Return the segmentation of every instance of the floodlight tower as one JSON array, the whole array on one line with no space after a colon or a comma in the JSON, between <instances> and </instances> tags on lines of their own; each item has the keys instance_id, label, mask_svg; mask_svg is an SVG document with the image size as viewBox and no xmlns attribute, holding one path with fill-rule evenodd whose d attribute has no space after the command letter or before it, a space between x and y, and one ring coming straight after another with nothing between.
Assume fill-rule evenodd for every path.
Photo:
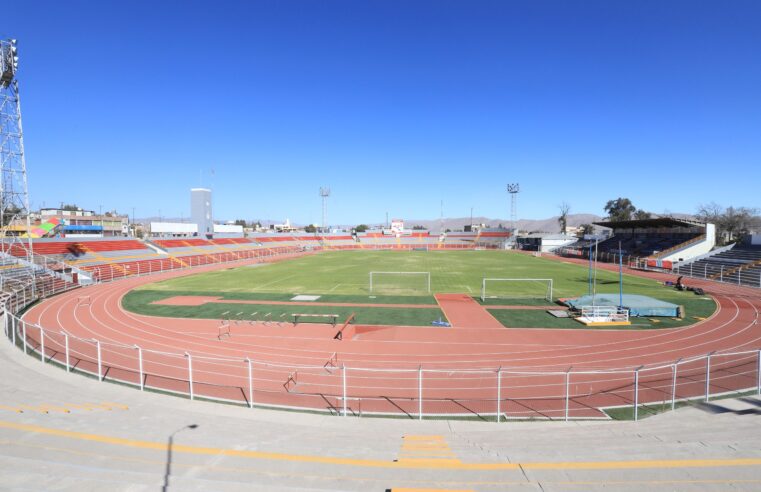
<instances>
[{"instance_id":1,"label":"floodlight tower","mask_svg":"<svg viewBox=\"0 0 761 492\"><path fill-rule=\"evenodd\" d=\"M330 187L320 187L319 194L322 199L322 228L324 232L327 228L327 200L331 193Z\"/></svg>"},{"instance_id":2,"label":"floodlight tower","mask_svg":"<svg viewBox=\"0 0 761 492\"><path fill-rule=\"evenodd\" d=\"M18 69L18 60L17 43L15 39L0 40L0 210L0 232L3 252L9 252L14 243L22 247L29 262L33 261L33 252L29 212L30 212L23 138L22 123L19 94L19 85L16 76ZM26 225L26 242L19 235L10 233L14 226L20 223Z\"/></svg>"},{"instance_id":3,"label":"floodlight tower","mask_svg":"<svg viewBox=\"0 0 761 492\"><path fill-rule=\"evenodd\" d=\"M514 238L516 233L517 211L517 196L519 192L519 183L513 183L511 184L507 184L507 191L510 195L511 199L511 210L510 215L512 235Z\"/></svg>"}]
</instances>

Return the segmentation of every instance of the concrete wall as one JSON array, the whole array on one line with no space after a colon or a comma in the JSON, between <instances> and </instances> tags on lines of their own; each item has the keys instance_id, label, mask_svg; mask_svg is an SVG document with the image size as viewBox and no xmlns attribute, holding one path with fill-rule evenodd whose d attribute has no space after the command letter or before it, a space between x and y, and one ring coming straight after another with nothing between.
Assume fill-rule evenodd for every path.
<instances>
[{"instance_id":1,"label":"concrete wall","mask_svg":"<svg viewBox=\"0 0 761 492\"><path fill-rule=\"evenodd\" d=\"M683 249L674 252L662 258L665 261L686 261L690 259L710 252L716 246L716 230L715 225L710 223L706 225L706 238L702 241L691 245Z\"/></svg>"},{"instance_id":2,"label":"concrete wall","mask_svg":"<svg viewBox=\"0 0 761 492\"><path fill-rule=\"evenodd\" d=\"M211 190L204 188L195 188L191 190L191 219L193 223L197 224L198 228L198 232L201 237L207 234L213 234L213 221L211 195Z\"/></svg>"},{"instance_id":3,"label":"concrete wall","mask_svg":"<svg viewBox=\"0 0 761 492\"><path fill-rule=\"evenodd\" d=\"M541 245L541 252L549 252L561 247L571 244L577 241L577 238L574 237L566 239L555 239L543 238Z\"/></svg>"}]
</instances>

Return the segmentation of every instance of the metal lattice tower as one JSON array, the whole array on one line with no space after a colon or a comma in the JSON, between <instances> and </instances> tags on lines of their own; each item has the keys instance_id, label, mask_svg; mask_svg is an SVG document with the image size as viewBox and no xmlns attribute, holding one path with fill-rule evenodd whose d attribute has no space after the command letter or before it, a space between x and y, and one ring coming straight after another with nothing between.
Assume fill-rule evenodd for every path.
<instances>
[{"instance_id":1,"label":"metal lattice tower","mask_svg":"<svg viewBox=\"0 0 761 492\"><path fill-rule=\"evenodd\" d=\"M15 244L24 248L28 260L33 262L33 250L30 229L30 212L26 168L24 153L22 123L19 94L19 85L16 76L18 69L18 57L16 40L0 40L0 175L0 223L2 239L2 248L5 253ZM18 233L18 229L11 226L25 225L27 233L24 239Z\"/></svg>"},{"instance_id":2,"label":"metal lattice tower","mask_svg":"<svg viewBox=\"0 0 761 492\"><path fill-rule=\"evenodd\" d=\"M517 196L519 192L519 183L507 184L507 191L510 195L511 199L511 207L510 216L512 236L515 237L516 232L517 212Z\"/></svg>"},{"instance_id":3,"label":"metal lattice tower","mask_svg":"<svg viewBox=\"0 0 761 492\"><path fill-rule=\"evenodd\" d=\"M322 201L322 228L324 232L327 228L327 200L331 193L330 187L320 187L319 192L320 197L321 195Z\"/></svg>"}]
</instances>

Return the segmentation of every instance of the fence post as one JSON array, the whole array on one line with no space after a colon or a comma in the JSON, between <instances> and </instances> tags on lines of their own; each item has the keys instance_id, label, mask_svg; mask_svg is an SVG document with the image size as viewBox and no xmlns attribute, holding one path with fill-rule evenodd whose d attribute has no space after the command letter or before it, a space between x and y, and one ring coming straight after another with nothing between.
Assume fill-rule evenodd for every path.
<instances>
[{"instance_id":1,"label":"fence post","mask_svg":"<svg viewBox=\"0 0 761 492\"><path fill-rule=\"evenodd\" d=\"M142 349L137 345L135 345L135 349L136 348L138 353L139 371L139 380L140 390L143 391L144 389L143 363L142 353Z\"/></svg>"},{"instance_id":2,"label":"fence post","mask_svg":"<svg viewBox=\"0 0 761 492\"><path fill-rule=\"evenodd\" d=\"M711 356L716 352L714 351L707 353L706 364L706 375L705 398L705 402L709 402L710 392L710 371L711 365L710 367Z\"/></svg>"},{"instance_id":3,"label":"fence post","mask_svg":"<svg viewBox=\"0 0 761 492\"><path fill-rule=\"evenodd\" d=\"M65 332L61 332L64 338L65 346L65 355L66 373L70 372L70 361L69 340L68 336Z\"/></svg>"},{"instance_id":4,"label":"fence post","mask_svg":"<svg viewBox=\"0 0 761 492\"><path fill-rule=\"evenodd\" d=\"M692 277L693 275L693 263L690 263L690 271L689 276Z\"/></svg>"},{"instance_id":5,"label":"fence post","mask_svg":"<svg viewBox=\"0 0 761 492\"><path fill-rule=\"evenodd\" d=\"M188 361L188 368L189 384L189 388L190 400L194 400L193 382L192 369L192 356L187 352L185 352L185 356L187 357Z\"/></svg>"},{"instance_id":6,"label":"fence post","mask_svg":"<svg viewBox=\"0 0 761 492\"><path fill-rule=\"evenodd\" d=\"M249 396L249 408L253 408L254 404L253 389L252 366L252 362L250 358L245 358L248 366L248 374Z\"/></svg>"},{"instance_id":7,"label":"fence post","mask_svg":"<svg viewBox=\"0 0 761 492\"><path fill-rule=\"evenodd\" d=\"M643 366L641 366L634 370L634 420L638 422L638 402L639 372Z\"/></svg>"},{"instance_id":8,"label":"fence post","mask_svg":"<svg viewBox=\"0 0 761 492\"><path fill-rule=\"evenodd\" d=\"M95 343L96 343L97 355L98 378L98 380L102 382L103 380L102 366L101 347L100 341L94 339Z\"/></svg>"},{"instance_id":9,"label":"fence post","mask_svg":"<svg viewBox=\"0 0 761 492\"><path fill-rule=\"evenodd\" d=\"M683 358L679 358L672 366L672 388L671 407L671 411L675 410L676 385L678 365Z\"/></svg>"},{"instance_id":10,"label":"fence post","mask_svg":"<svg viewBox=\"0 0 761 492\"><path fill-rule=\"evenodd\" d=\"M41 362L45 363L44 356L45 352L44 341L44 331L41 326L39 326L40 332L40 358Z\"/></svg>"},{"instance_id":11,"label":"fence post","mask_svg":"<svg viewBox=\"0 0 761 492\"><path fill-rule=\"evenodd\" d=\"M570 373L572 368L569 368L565 375L565 422L568 422L569 416L569 393L570 377Z\"/></svg>"},{"instance_id":12,"label":"fence post","mask_svg":"<svg viewBox=\"0 0 761 492\"><path fill-rule=\"evenodd\" d=\"M423 420L423 411L422 394L423 370L421 365L418 371L418 392L419 406L418 410L419 420Z\"/></svg>"},{"instance_id":13,"label":"fence post","mask_svg":"<svg viewBox=\"0 0 761 492\"><path fill-rule=\"evenodd\" d=\"M501 366L497 371L497 416L496 420L499 424L501 417Z\"/></svg>"},{"instance_id":14,"label":"fence post","mask_svg":"<svg viewBox=\"0 0 761 492\"><path fill-rule=\"evenodd\" d=\"M347 377L346 370L347 372L346 366L342 364L342 412L344 417L348 416L347 415Z\"/></svg>"},{"instance_id":15,"label":"fence post","mask_svg":"<svg viewBox=\"0 0 761 492\"><path fill-rule=\"evenodd\" d=\"M708 263L704 264L704 279L707 279L707 264Z\"/></svg>"},{"instance_id":16,"label":"fence post","mask_svg":"<svg viewBox=\"0 0 761 492\"><path fill-rule=\"evenodd\" d=\"M758 350L757 355L758 359L757 366L757 394L761 396L761 350Z\"/></svg>"},{"instance_id":17,"label":"fence post","mask_svg":"<svg viewBox=\"0 0 761 492\"><path fill-rule=\"evenodd\" d=\"M17 325L15 317L13 315L9 315L8 311L6 311L6 319L10 318L10 329L12 333L12 341L14 348L16 345L16 329Z\"/></svg>"},{"instance_id":18,"label":"fence post","mask_svg":"<svg viewBox=\"0 0 761 492\"><path fill-rule=\"evenodd\" d=\"M27 352L27 344L26 327L27 325L25 321L21 320L20 320L22 328L22 333L24 353L26 356Z\"/></svg>"},{"instance_id":19,"label":"fence post","mask_svg":"<svg viewBox=\"0 0 761 492\"><path fill-rule=\"evenodd\" d=\"M720 270L720 281L723 282L723 273L724 267L725 266L721 265Z\"/></svg>"}]
</instances>

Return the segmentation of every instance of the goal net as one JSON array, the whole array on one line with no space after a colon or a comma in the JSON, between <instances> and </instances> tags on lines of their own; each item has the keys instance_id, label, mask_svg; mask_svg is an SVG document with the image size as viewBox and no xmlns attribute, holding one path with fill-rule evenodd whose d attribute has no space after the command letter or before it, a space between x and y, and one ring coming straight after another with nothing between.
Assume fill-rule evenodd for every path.
<instances>
[{"instance_id":1,"label":"goal net","mask_svg":"<svg viewBox=\"0 0 761 492\"><path fill-rule=\"evenodd\" d=\"M369 293L418 293L422 292L431 293L431 281L430 272L369 272Z\"/></svg>"},{"instance_id":2,"label":"goal net","mask_svg":"<svg viewBox=\"0 0 761 492\"><path fill-rule=\"evenodd\" d=\"M481 299L484 303L487 299L538 299L552 302L553 298L553 279L515 278L483 278L482 282Z\"/></svg>"}]
</instances>

